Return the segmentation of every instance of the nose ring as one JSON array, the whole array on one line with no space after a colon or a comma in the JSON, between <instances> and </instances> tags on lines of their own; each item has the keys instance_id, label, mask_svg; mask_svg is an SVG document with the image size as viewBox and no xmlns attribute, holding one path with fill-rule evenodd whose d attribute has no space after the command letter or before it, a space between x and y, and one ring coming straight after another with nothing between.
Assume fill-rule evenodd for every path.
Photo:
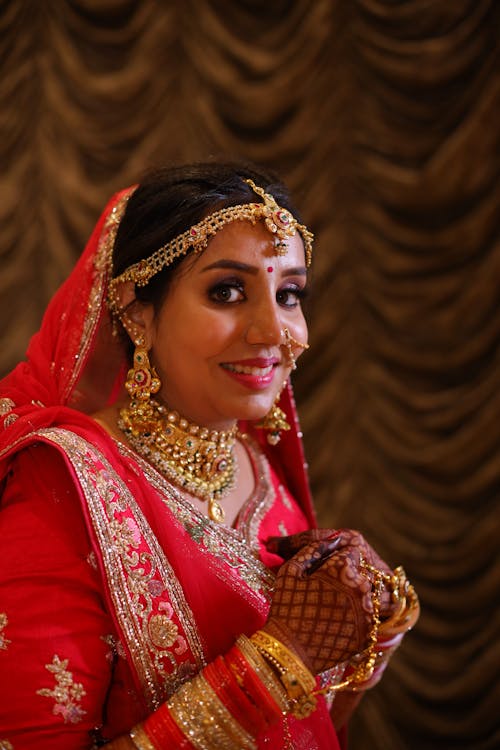
<instances>
[{"instance_id":1,"label":"nose ring","mask_svg":"<svg viewBox=\"0 0 500 750\"><path fill-rule=\"evenodd\" d=\"M296 369L296 360L293 352L292 345L299 347L305 350L309 348L309 344L300 342L291 335L288 328L285 327L283 330L284 341L283 346L285 347L288 359L287 365L291 367L292 371Z\"/></svg>"}]
</instances>

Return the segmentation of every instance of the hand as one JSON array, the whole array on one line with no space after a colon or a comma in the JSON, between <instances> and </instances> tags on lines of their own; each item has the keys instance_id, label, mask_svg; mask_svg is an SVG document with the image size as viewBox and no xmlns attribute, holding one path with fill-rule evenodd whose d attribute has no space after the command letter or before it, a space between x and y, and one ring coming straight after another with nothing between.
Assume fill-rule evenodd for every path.
<instances>
[{"instance_id":1,"label":"hand","mask_svg":"<svg viewBox=\"0 0 500 750\"><path fill-rule=\"evenodd\" d=\"M327 540L337 533L340 537L340 541L336 549L341 550L348 548L357 551L368 564L388 575L392 575L392 571L387 564L366 541L359 531L348 529L331 530L325 529L313 529L289 536L281 537L282 536L269 537L266 541L266 548L273 552L286 560L290 559L306 546L312 543ZM380 619L385 620L392 616L397 607L391 600L391 592L386 588L381 592L380 611Z\"/></svg>"},{"instance_id":2,"label":"hand","mask_svg":"<svg viewBox=\"0 0 500 750\"><path fill-rule=\"evenodd\" d=\"M267 546L275 552L285 557L293 555L278 571L269 620L264 628L299 654L312 671L318 673L346 661L366 648L373 620L373 612L370 581L360 566L360 558L385 572L391 572L358 532L347 530L336 532L316 530L284 538L271 538ZM381 600L381 613L386 617L392 611L389 592L385 592Z\"/></svg>"}]
</instances>

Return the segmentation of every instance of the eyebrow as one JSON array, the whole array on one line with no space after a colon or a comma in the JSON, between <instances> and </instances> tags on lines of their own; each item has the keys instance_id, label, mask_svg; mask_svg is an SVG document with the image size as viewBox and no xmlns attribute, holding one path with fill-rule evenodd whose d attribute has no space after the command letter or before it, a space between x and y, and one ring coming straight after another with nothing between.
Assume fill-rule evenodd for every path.
<instances>
[{"instance_id":1,"label":"eyebrow","mask_svg":"<svg viewBox=\"0 0 500 750\"><path fill-rule=\"evenodd\" d=\"M208 271L214 269L227 269L236 270L253 275L257 275L259 271L259 268L239 261L226 259L221 259L203 268L202 272ZM283 268L281 276L290 275L306 276L307 272L305 266L298 266L300 267Z\"/></svg>"}]
</instances>

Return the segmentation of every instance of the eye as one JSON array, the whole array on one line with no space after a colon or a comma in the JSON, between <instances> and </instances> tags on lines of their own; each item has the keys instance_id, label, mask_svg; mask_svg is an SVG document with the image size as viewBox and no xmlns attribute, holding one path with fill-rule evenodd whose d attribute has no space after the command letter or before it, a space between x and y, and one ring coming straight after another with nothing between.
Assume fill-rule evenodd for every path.
<instances>
[{"instance_id":1,"label":"eye","mask_svg":"<svg viewBox=\"0 0 500 750\"><path fill-rule=\"evenodd\" d=\"M277 302L282 306L288 308L293 308L299 306L302 299L304 299L306 295L306 290L296 285L289 285L278 290L276 297Z\"/></svg>"},{"instance_id":2,"label":"eye","mask_svg":"<svg viewBox=\"0 0 500 750\"><path fill-rule=\"evenodd\" d=\"M220 303L234 303L242 301L244 298L243 286L240 282L234 281L225 281L217 284L210 288L209 293L209 298L214 301Z\"/></svg>"}]
</instances>

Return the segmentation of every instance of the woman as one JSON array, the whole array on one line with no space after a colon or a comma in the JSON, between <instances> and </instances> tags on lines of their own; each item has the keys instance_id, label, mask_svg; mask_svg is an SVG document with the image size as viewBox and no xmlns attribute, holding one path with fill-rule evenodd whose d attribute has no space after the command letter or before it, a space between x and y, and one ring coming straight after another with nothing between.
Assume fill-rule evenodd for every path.
<instances>
[{"instance_id":1,"label":"woman","mask_svg":"<svg viewBox=\"0 0 500 750\"><path fill-rule=\"evenodd\" d=\"M211 163L162 171L114 197L104 212L77 267L50 304L40 331L31 341L27 359L0 383L0 475L3 491L0 509L0 748L81 750L106 744L112 748L339 748L329 709L337 726L342 726L362 692L377 682L389 657L418 614L418 602L401 569L393 573L356 532L316 531L289 377L308 340L302 308L313 237L296 218L285 190L273 177L253 167Z\"/></svg>"}]
</instances>

